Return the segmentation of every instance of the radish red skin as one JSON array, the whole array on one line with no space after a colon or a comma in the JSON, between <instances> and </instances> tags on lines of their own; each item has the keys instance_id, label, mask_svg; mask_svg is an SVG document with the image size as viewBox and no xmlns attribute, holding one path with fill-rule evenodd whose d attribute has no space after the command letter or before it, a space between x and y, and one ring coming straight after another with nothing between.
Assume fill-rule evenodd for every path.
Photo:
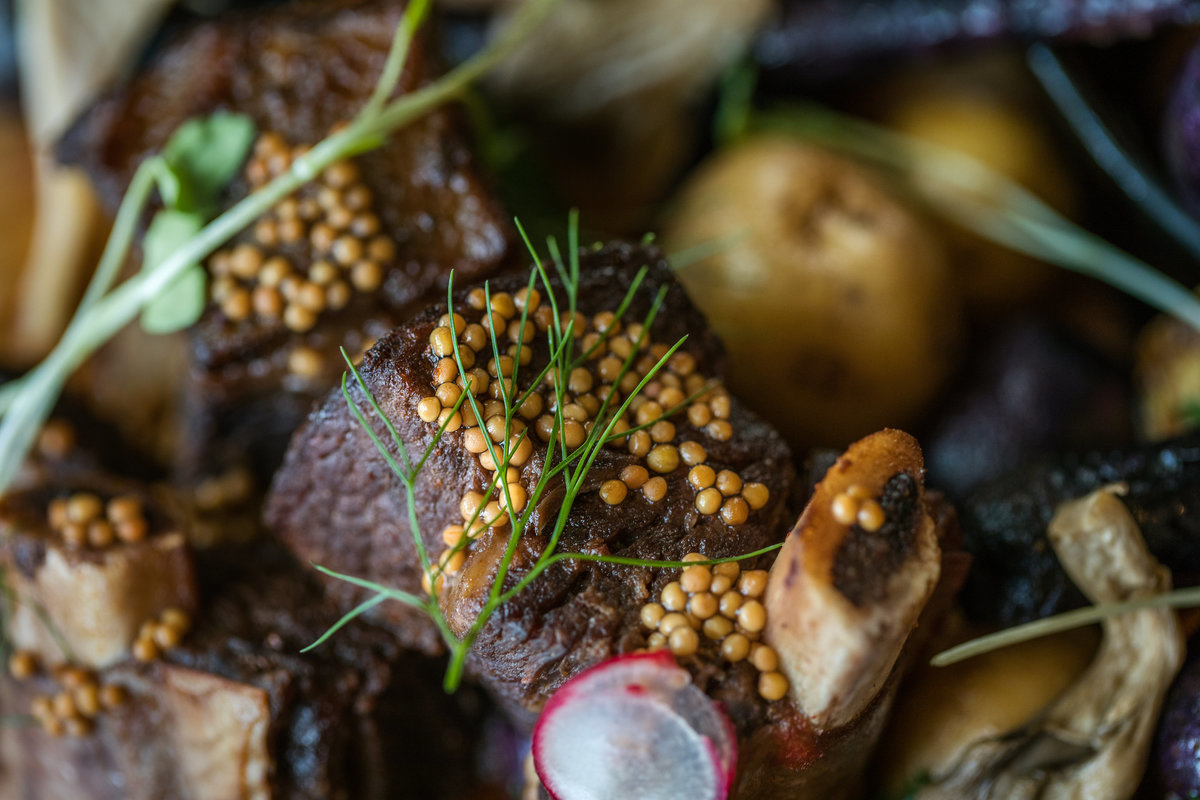
<instances>
[{"instance_id":1,"label":"radish red skin","mask_svg":"<svg viewBox=\"0 0 1200 800\"><path fill-rule=\"evenodd\" d=\"M718 730L710 731L697 730L690 719L684 719L701 741L711 764L716 784L712 798L718 800L728 797L736 770L736 735L731 722L718 705L693 685L687 673L679 667L667 650L622 655L608 660L586 671L570 681L549 699L534 730L532 745L535 766L546 790L554 800L563 800L564 788L554 785L546 767L552 732L548 732L557 716L573 702L579 703L588 698L587 692L594 691L593 701L606 692L636 698L650 704L658 702L668 708L674 692L687 692L693 694L684 701L709 704L700 710L710 723L715 722ZM619 669L627 671L629 683L619 687L606 686L602 681L606 678L620 679ZM661 686L654 687L635 681L638 674L656 678Z\"/></svg>"}]
</instances>

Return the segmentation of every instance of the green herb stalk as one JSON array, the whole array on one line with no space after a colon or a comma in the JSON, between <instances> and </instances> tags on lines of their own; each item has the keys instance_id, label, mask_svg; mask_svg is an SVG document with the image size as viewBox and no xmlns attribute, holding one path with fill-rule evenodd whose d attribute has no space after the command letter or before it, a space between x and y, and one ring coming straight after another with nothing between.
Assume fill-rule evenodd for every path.
<instances>
[{"instance_id":1,"label":"green herb stalk","mask_svg":"<svg viewBox=\"0 0 1200 800\"><path fill-rule=\"evenodd\" d=\"M154 187L162 178L161 165L139 169L121 206L114 229L86 296L57 346L35 369L0 393L0 495L10 485L70 375L117 332L172 289L187 270L202 261L272 207L338 161L381 146L391 132L451 100L511 52L544 17L557 0L530 0L521 6L506 29L480 53L431 84L399 98L388 100L394 91L413 35L429 11L429 0L415 0L407 7L376 89L362 110L347 127L329 136L293 162L290 169L180 241L160 263L142 271L110 290L116 271L128 256L136 228Z\"/></svg>"},{"instance_id":2,"label":"green herb stalk","mask_svg":"<svg viewBox=\"0 0 1200 800\"><path fill-rule=\"evenodd\" d=\"M434 621L450 654L443 688L453 692L461 682L467 655L490 618L552 566L570 560L658 568L678 568L754 558L779 548L775 545L733 558L690 562L559 552L558 544L590 470L603 448L646 426L619 431L614 430L640 392L656 376L687 338L678 339L644 376L624 400L616 403L617 391L609 393L602 402L591 430L579 446L571 449L564 439L563 401L570 372L591 357L594 347L576 355L573 351L580 275L577 214L572 213L568 230L568 256L564 259L555 240L547 240L553 266L565 298L559 296L545 264L517 222L534 262L526 288L532 291L538 283L554 315L546 336L550 357L522 394L518 379L529 305L522 307L512 375L497 374L504 413L504 439L498 444L485 437L487 453L497 468L473 517L463 523L466 532L481 524L482 511L499 490L503 498L502 512L509 515L509 531L505 549L482 609L465 633L458 637L451 629L440 606L437 588L445 572L442 564L432 562L422 536L417 512L415 487L421 468L446 431L443 423L415 465L405 445L348 357L348 372L343 381L343 394L351 412L399 481L406 497L409 523L417 555L433 591L422 597L315 565L323 573L376 593L343 617L307 649L318 646L349 621L386 600L394 600L422 610ZM548 379L557 401L543 468L522 512L514 514L510 490L504 477L515 453L531 434L529 428L514 436L513 424L518 408ZM560 487L563 494L545 545L529 570L511 582L512 563L535 509L551 489ZM615 387L632 368L665 299L665 289L660 289L641 323L641 332L613 382ZM391 448L383 442L348 388L352 375L369 408L391 438ZM622 320L648 272L644 267L636 276L614 314L614 323ZM478 421L485 417L475 393L464 389L451 412L456 414L466 402ZM491 355L499 364L502 353L494 324L489 324ZM456 336L453 355L461 375L466 375ZM484 287L489 323L493 323L490 284ZM453 280L446 293L448 313L454 315ZM471 544L466 535L448 553L452 556ZM664 412L665 417L682 411L692 398Z\"/></svg>"}]
</instances>

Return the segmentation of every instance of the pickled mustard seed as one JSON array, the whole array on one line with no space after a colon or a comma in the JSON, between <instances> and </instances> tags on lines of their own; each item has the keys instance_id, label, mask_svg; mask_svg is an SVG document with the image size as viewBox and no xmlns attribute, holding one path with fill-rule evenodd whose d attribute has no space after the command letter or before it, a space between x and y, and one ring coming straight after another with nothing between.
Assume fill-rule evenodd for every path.
<instances>
[{"instance_id":1,"label":"pickled mustard seed","mask_svg":"<svg viewBox=\"0 0 1200 800\"><path fill-rule=\"evenodd\" d=\"M643 627L650 631L646 642L650 648L666 647L678 656L719 657L732 664L747 660L759 672L758 693L767 701L779 700L787 694L788 682L779 670L778 654L773 648L758 641L767 619L766 609L757 598L765 587L765 570L742 571L735 561L712 566L697 564L683 568L678 580L667 583L660 592L658 598L641 606L640 617ZM683 557L684 562L706 560L702 553L690 553ZM741 591L730 588L737 582Z\"/></svg>"},{"instance_id":2,"label":"pickled mustard seed","mask_svg":"<svg viewBox=\"0 0 1200 800\"><path fill-rule=\"evenodd\" d=\"M861 485L853 484L844 491L836 495L831 502L831 514L837 523L848 526L856 524L864 530L870 532L878 531L886 521L886 515L879 503L872 498L869 490ZM756 484L752 494L757 501L762 495Z\"/></svg>"},{"instance_id":3,"label":"pickled mustard seed","mask_svg":"<svg viewBox=\"0 0 1200 800\"><path fill-rule=\"evenodd\" d=\"M351 161L339 161L327 168L315 183L307 185L278 203L254 224L250 240L216 251L206 262L213 279L208 296L229 321L241 322L256 318L269 322L281 320L292 333L305 333L316 327L323 313L347 308L354 293L371 294L384 284L386 266L395 258L395 243L379 233L379 219L372 209L372 192L357 179L358 169ZM244 171L252 186L260 185L309 149L305 146L289 147L278 133L268 131L260 134ZM309 260L307 272L300 271L290 259L300 247L299 260ZM302 369L288 369L293 376L312 377Z\"/></svg>"},{"instance_id":4,"label":"pickled mustard seed","mask_svg":"<svg viewBox=\"0 0 1200 800\"><path fill-rule=\"evenodd\" d=\"M659 502L666 496L668 488L666 480L659 475L648 480L643 484L642 489L643 496L649 501L653 503Z\"/></svg>"}]
</instances>

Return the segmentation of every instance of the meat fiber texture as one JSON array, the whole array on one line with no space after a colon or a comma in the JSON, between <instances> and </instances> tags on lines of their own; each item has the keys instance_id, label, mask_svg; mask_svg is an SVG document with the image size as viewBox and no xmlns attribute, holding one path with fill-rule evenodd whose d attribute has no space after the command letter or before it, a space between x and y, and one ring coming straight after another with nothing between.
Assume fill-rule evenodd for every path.
<instances>
[{"instance_id":1,"label":"meat fiber texture","mask_svg":"<svg viewBox=\"0 0 1200 800\"><path fill-rule=\"evenodd\" d=\"M183 644L148 664L126 661L96 674L101 685L119 684L129 696L125 704L96 716L93 733L81 738L53 738L35 726L0 730L0 796L108 800L224 800L231 797L319 800L363 798L446 798L468 796L477 790L473 736L461 731L482 729L484 704L472 689L450 698L432 690L439 666L415 655L401 655L392 636L366 625L353 626L328 647L304 656L298 652L337 618L310 575L275 544L210 552L201 557L200 572L206 577L204 610ZM19 682L3 677L0 692L5 708L27 708L34 694L54 690L48 677Z\"/></svg>"},{"instance_id":2,"label":"meat fiber texture","mask_svg":"<svg viewBox=\"0 0 1200 800\"><path fill-rule=\"evenodd\" d=\"M233 322L213 304L189 335L190 365L182 388L169 399L184 398L184 422L176 467L186 479L215 473L252 455L261 476L275 468L292 431L341 372L340 345L353 353L436 296L453 270L460 280L480 280L495 271L509 252L510 225L481 178L455 110L441 107L391 134L384 145L354 159L380 222L379 232L396 246L378 290L355 293L345 309L321 311L314 329L296 334L279 320L255 315ZM356 114L374 89L405 5L400 2L341 0L234 13L184 29L168 42L127 86L95 104L71 130L59 148L60 159L85 167L110 207L114 209L139 162L161 149L179 124L197 116L228 109L251 117L259 133L274 132L291 145L313 145ZM408 94L437 77L429 33L423 28L413 42L395 95ZM307 237L262 247L264 258L281 254L304 276L317 257ZM302 344L325 356L318 375L288 375L287 359L292 347ZM228 187L222 203L227 207L248 194L251 186L243 174ZM122 416L135 412L124 395L113 400ZM256 241L252 230L238 235L229 246Z\"/></svg>"},{"instance_id":3,"label":"meat fiber texture","mask_svg":"<svg viewBox=\"0 0 1200 800\"><path fill-rule=\"evenodd\" d=\"M267 501L266 520L301 559L396 588L421 593L421 573L402 486L352 415L340 392L332 392L296 434ZM647 646L638 611L679 573L671 570L570 561L552 567L497 612L482 630L467 665L516 718L530 722L550 694L572 676L610 656ZM599 497L599 487L639 459L620 447L605 447L593 465L560 540L557 550L675 560L695 550L717 558L745 553L781 540L791 522L786 505L794 475L789 451L777 432L734 401L729 419L734 435L723 442L690 425L686 414L674 415L678 441L696 440L706 448L710 467L736 470L746 482L759 481L769 487L770 501L739 526L727 526L718 515L699 514L684 462L665 477L669 487L665 498L655 504L633 489L622 503L610 506ZM719 343L655 249L614 243L582 253L579 307L586 317L618 307L639 267L650 268L623 320L626 324L643 319L660 287L666 287L665 303L649 333L654 342L672 343L687 334L684 350L694 356L700 373L720 377L723 357ZM446 306L433 307L383 339L367 353L359 371L411 453L422 454L437 429L417 417L417 402L433 392L429 338ZM466 490L483 490L490 476L463 444L463 430L441 438L416 482L416 517L425 546L437 555L444 527L461 522L460 500ZM448 579L439 599L450 625L459 636L473 623L491 588L509 532L485 532L468 549L463 570ZM516 550L506 588L528 572L545 546L564 496L558 484L539 503ZM427 617L399 603L379 605L374 619L395 631L405 645L432 653L442 648L438 633ZM531 489L546 461L546 445L533 435L533 454L521 469L521 483ZM330 582L328 591L346 609L363 599L363 592L343 582ZM520 374L533 375L546 360L546 346L539 333L531 365ZM527 283L523 278L492 283L492 292L515 291ZM753 703L753 681L746 679L734 693ZM353 400L369 414L363 393L355 389ZM458 293L455 310L467 308L465 291Z\"/></svg>"}]
</instances>

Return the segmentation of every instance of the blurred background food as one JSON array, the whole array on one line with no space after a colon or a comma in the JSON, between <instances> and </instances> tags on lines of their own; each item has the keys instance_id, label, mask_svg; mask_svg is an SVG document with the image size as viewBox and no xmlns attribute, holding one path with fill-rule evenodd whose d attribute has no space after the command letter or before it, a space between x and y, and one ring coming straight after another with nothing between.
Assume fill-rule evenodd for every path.
<instances>
[{"instance_id":1,"label":"blurred background food","mask_svg":"<svg viewBox=\"0 0 1200 800\"><path fill-rule=\"evenodd\" d=\"M730 386L756 410L779 426L796 446L837 445L884 426L909 427L939 391L954 365L963 341L960 289L942 243L924 219L893 197L872 174L850 161L797 140L763 138L730 146L700 165L673 200L674 207L663 224L662 239L670 252L683 253L709 247L718 251L676 268L680 277L721 336L731 355Z\"/></svg>"}]
</instances>

